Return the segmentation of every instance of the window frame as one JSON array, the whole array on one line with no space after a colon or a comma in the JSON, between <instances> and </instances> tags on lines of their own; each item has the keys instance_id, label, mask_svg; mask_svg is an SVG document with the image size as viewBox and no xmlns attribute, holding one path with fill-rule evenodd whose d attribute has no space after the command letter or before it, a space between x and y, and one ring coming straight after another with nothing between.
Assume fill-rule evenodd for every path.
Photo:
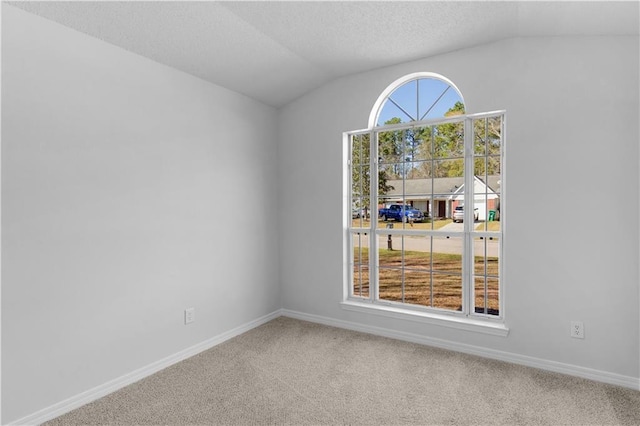
<instances>
[{"instance_id":1,"label":"window frame","mask_svg":"<svg viewBox=\"0 0 640 426\"><path fill-rule=\"evenodd\" d=\"M506 110L500 110L483 113L458 115L456 116L373 127L343 133L344 160L344 224L345 274L342 307L348 310L410 320L502 336L506 336L509 331L505 324L504 306L505 222L506 186L505 173ZM474 205L474 162L476 158L474 150L474 139L475 135L473 127L475 120L492 118L497 116L501 117L500 176L500 196L501 220L500 231L474 231L473 209L464 209L464 231L455 234L463 239L462 266L462 311L455 311L379 299L379 274L378 243L380 235L452 235L451 232L432 230L427 232L402 229L393 229L379 228L377 220L371 220L368 227L353 227L351 217L352 200L351 169L352 147L351 136L369 134L369 177L369 207L372 218L377 217L378 205L378 134L383 131L402 130L451 123L464 122L464 205ZM474 301L474 265L473 238L481 237L499 236L499 316L475 313ZM353 235L358 232L367 234L369 253L368 261L369 281L369 297L362 297L353 294ZM377 113L382 109L382 105L376 105L373 111ZM403 83L412 79L402 78ZM392 90L380 99L385 99Z\"/></svg>"},{"instance_id":2,"label":"window frame","mask_svg":"<svg viewBox=\"0 0 640 426\"><path fill-rule=\"evenodd\" d=\"M415 80L428 79L434 79L439 80L451 87L458 95L462 103L466 105L463 95L456 85L450 80L444 76L433 72L416 72L399 78L393 82L380 94L373 107L370 114L368 124L368 128L372 129L376 127L383 127L377 125L377 121L387 101L394 92L401 87ZM433 119L425 119L427 120L413 121L410 123L417 123L425 121L430 121Z\"/></svg>"}]
</instances>

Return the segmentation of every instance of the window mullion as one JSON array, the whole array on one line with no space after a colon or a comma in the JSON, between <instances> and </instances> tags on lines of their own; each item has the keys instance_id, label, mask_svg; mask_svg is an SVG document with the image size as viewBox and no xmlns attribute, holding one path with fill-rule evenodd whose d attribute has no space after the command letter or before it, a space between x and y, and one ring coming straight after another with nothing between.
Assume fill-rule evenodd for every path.
<instances>
[{"instance_id":1,"label":"window mullion","mask_svg":"<svg viewBox=\"0 0 640 426\"><path fill-rule=\"evenodd\" d=\"M379 288L378 251L378 240L376 231L378 227L378 188L379 184L378 179L379 172L378 151L378 132L371 131L369 138L370 144L370 160L369 158L370 178L369 198L370 204L370 221L371 231L369 235L369 281L370 289L369 294L370 300L374 301L379 299Z\"/></svg>"},{"instance_id":2,"label":"window mullion","mask_svg":"<svg viewBox=\"0 0 640 426\"><path fill-rule=\"evenodd\" d=\"M473 143L474 139L473 128L473 119L467 118L464 123L464 207L464 218L463 222L464 228L463 255L463 304L463 311L467 316L471 313L473 302L473 290L474 286L472 281L473 277L473 238L472 234L474 223L474 210L475 206L474 193L474 154Z\"/></svg>"},{"instance_id":3,"label":"window mullion","mask_svg":"<svg viewBox=\"0 0 640 426\"><path fill-rule=\"evenodd\" d=\"M344 213L348 217L345 219L347 224L346 235L346 247L348 255L347 281L349 284L348 288L344 288L344 297L352 296L353 292L354 274L354 270L353 239L351 230L353 225L351 219L351 205L353 197L352 184L353 186L353 141L354 135L344 133L343 138L344 150L346 150L347 160L346 176L348 176L347 181L347 207Z\"/></svg>"}]
</instances>

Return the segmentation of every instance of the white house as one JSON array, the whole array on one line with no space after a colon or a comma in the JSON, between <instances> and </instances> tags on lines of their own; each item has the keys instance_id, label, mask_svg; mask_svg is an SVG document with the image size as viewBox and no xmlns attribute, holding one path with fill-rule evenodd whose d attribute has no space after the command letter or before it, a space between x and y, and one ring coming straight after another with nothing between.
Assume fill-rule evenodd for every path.
<instances>
[{"instance_id":1,"label":"white house","mask_svg":"<svg viewBox=\"0 0 640 426\"><path fill-rule=\"evenodd\" d=\"M444 177L431 179L408 179L404 181L400 179L392 179L387 181L388 185L392 187L382 198L387 202L410 203L415 207L425 212L429 212L430 216L436 218L451 218L456 206L463 203L462 192L464 188L464 179L460 177ZM479 210L479 220L485 220L488 211L499 207L500 185L500 176L488 176L488 186L476 175L474 188L476 206Z\"/></svg>"},{"instance_id":2,"label":"white house","mask_svg":"<svg viewBox=\"0 0 640 426\"><path fill-rule=\"evenodd\" d=\"M474 176L474 207L478 209L478 220L487 220L489 210L496 210L499 206L499 194L500 176L493 176L488 180L495 182L493 186L499 189L496 191L477 176ZM449 198L453 210L456 206L464 204L463 189L464 191L464 184L461 184Z\"/></svg>"}]
</instances>

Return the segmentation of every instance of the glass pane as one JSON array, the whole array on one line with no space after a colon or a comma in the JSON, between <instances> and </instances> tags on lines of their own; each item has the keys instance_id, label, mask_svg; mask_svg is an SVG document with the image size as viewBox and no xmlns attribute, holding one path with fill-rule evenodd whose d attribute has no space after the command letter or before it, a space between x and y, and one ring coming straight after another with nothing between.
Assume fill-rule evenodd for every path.
<instances>
[{"instance_id":1,"label":"glass pane","mask_svg":"<svg viewBox=\"0 0 640 426\"><path fill-rule=\"evenodd\" d=\"M415 161L424 160L423 155L422 149L421 149L423 141L422 129L405 129L402 134L404 145L404 150L403 148L404 155L403 157L404 161L411 162Z\"/></svg>"},{"instance_id":2,"label":"glass pane","mask_svg":"<svg viewBox=\"0 0 640 426\"><path fill-rule=\"evenodd\" d=\"M486 260L486 246L487 240L483 237L474 237L474 246L473 250L474 254L474 274L478 276L485 276L486 274L487 263Z\"/></svg>"},{"instance_id":3,"label":"glass pane","mask_svg":"<svg viewBox=\"0 0 640 426\"><path fill-rule=\"evenodd\" d=\"M418 121L417 112L417 80L412 80L397 88L388 98L392 101L404 111L405 115L408 119L406 121ZM388 99L387 103L392 103Z\"/></svg>"},{"instance_id":4,"label":"glass pane","mask_svg":"<svg viewBox=\"0 0 640 426\"><path fill-rule=\"evenodd\" d=\"M502 116L487 118L487 155L501 155L502 133Z\"/></svg>"},{"instance_id":5,"label":"glass pane","mask_svg":"<svg viewBox=\"0 0 640 426\"><path fill-rule=\"evenodd\" d=\"M350 169L352 170L351 183L351 190L352 198L357 198L363 196L362 192L363 178L362 174L363 172L362 167L355 165Z\"/></svg>"},{"instance_id":6,"label":"glass pane","mask_svg":"<svg viewBox=\"0 0 640 426\"><path fill-rule=\"evenodd\" d=\"M429 142L429 137L424 134L430 129L420 128L415 129L409 129L387 131L378 133L378 151L379 161L381 164L410 162L424 160L431 157L430 152L426 152L422 145ZM427 145L426 149L430 149Z\"/></svg>"},{"instance_id":7,"label":"glass pane","mask_svg":"<svg viewBox=\"0 0 640 426\"><path fill-rule=\"evenodd\" d=\"M383 195L388 193L390 190L395 189L398 194L402 193L402 180L404 173L404 163L385 163L379 165L379 194ZM401 182L395 182L399 180Z\"/></svg>"},{"instance_id":8,"label":"glass pane","mask_svg":"<svg viewBox=\"0 0 640 426\"><path fill-rule=\"evenodd\" d=\"M352 164L368 164L370 161L370 134L363 134L361 135L352 135L352 149L351 153L352 159Z\"/></svg>"},{"instance_id":9,"label":"glass pane","mask_svg":"<svg viewBox=\"0 0 640 426\"><path fill-rule=\"evenodd\" d=\"M454 192L462 192L462 186L464 183L464 161L461 157L460 159L438 160L431 163L431 177L437 180L434 183L434 192L439 193L450 195Z\"/></svg>"},{"instance_id":10,"label":"glass pane","mask_svg":"<svg viewBox=\"0 0 640 426\"><path fill-rule=\"evenodd\" d=\"M368 266L369 260L369 237L368 233L360 232L356 232L352 234L352 244L354 252L353 262L361 264Z\"/></svg>"},{"instance_id":11,"label":"glass pane","mask_svg":"<svg viewBox=\"0 0 640 426\"><path fill-rule=\"evenodd\" d=\"M499 315L499 301L498 297L499 293L499 280L495 278L476 277L474 281L474 312L476 313L490 315Z\"/></svg>"},{"instance_id":12,"label":"glass pane","mask_svg":"<svg viewBox=\"0 0 640 426\"><path fill-rule=\"evenodd\" d=\"M474 120L474 152L476 156L496 155L500 155L501 151L501 116L493 117Z\"/></svg>"},{"instance_id":13,"label":"glass pane","mask_svg":"<svg viewBox=\"0 0 640 426\"><path fill-rule=\"evenodd\" d=\"M396 130L394 131L387 131L378 133L378 155L380 164L399 163L404 162L405 140L404 142L405 131L401 130Z\"/></svg>"},{"instance_id":14,"label":"glass pane","mask_svg":"<svg viewBox=\"0 0 640 426\"><path fill-rule=\"evenodd\" d=\"M486 156L487 134L487 119L473 120L474 138L474 156Z\"/></svg>"},{"instance_id":15,"label":"glass pane","mask_svg":"<svg viewBox=\"0 0 640 426\"><path fill-rule=\"evenodd\" d=\"M488 156L486 159L486 170L488 175L491 176L497 176L501 174L501 157L499 156Z\"/></svg>"},{"instance_id":16,"label":"glass pane","mask_svg":"<svg viewBox=\"0 0 640 426\"><path fill-rule=\"evenodd\" d=\"M355 164L352 168L352 175L351 184L352 197L365 197L369 195L370 189L370 167L367 165L359 166Z\"/></svg>"},{"instance_id":17,"label":"glass pane","mask_svg":"<svg viewBox=\"0 0 640 426\"><path fill-rule=\"evenodd\" d=\"M378 116L377 126L392 124L405 123L410 121L410 117L406 114L399 108L391 102L387 100L384 104Z\"/></svg>"},{"instance_id":18,"label":"glass pane","mask_svg":"<svg viewBox=\"0 0 640 426\"><path fill-rule=\"evenodd\" d=\"M496 237L484 237L475 237L473 250L474 260L474 293L475 313L494 315L499 315L499 239Z\"/></svg>"},{"instance_id":19,"label":"glass pane","mask_svg":"<svg viewBox=\"0 0 640 426\"><path fill-rule=\"evenodd\" d=\"M462 274L462 267L463 237L436 237L432 237L433 245L433 251L432 255L433 263L433 270L440 272L449 272L458 274Z\"/></svg>"},{"instance_id":20,"label":"glass pane","mask_svg":"<svg viewBox=\"0 0 640 426\"><path fill-rule=\"evenodd\" d=\"M458 311L462 311L462 276L455 274L443 274L433 273L433 306L438 308Z\"/></svg>"},{"instance_id":21,"label":"glass pane","mask_svg":"<svg viewBox=\"0 0 640 426\"><path fill-rule=\"evenodd\" d=\"M415 204L425 204L424 201L410 200L405 200L406 204L403 213L403 227L406 229L425 229L422 225L426 220L425 215L423 210L415 206Z\"/></svg>"},{"instance_id":22,"label":"glass pane","mask_svg":"<svg viewBox=\"0 0 640 426\"><path fill-rule=\"evenodd\" d=\"M424 119L437 118L447 116L463 114L464 108L462 100L455 89L442 80L428 78L419 80L419 107L420 119Z\"/></svg>"},{"instance_id":23,"label":"glass pane","mask_svg":"<svg viewBox=\"0 0 640 426\"><path fill-rule=\"evenodd\" d=\"M474 177L473 195L474 203L474 222L482 222L474 227L474 229L479 230L486 230L486 222L488 218L487 200L497 198L496 194L491 191L487 183L486 184L487 178L484 173L484 169L486 157L475 159L475 169L477 172Z\"/></svg>"},{"instance_id":24,"label":"glass pane","mask_svg":"<svg viewBox=\"0 0 640 426\"><path fill-rule=\"evenodd\" d=\"M473 250L474 258L474 273L477 275L484 275L498 277L499 275L499 238L491 236L475 237Z\"/></svg>"},{"instance_id":25,"label":"glass pane","mask_svg":"<svg viewBox=\"0 0 640 426\"><path fill-rule=\"evenodd\" d=\"M351 228L359 228L364 226L362 217L363 213L363 209L360 207L361 203L361 199L357 198L352 200L351 217Z\"/></svg>"},{"instance_id":26,"label":"glass pane","mask_svg":"<svg viewBox=\"0 0 640 426\"><path fill-rule=\"evenodd\" d=\"M365 198L367 199L363 199L361 206L363 206L360 210L359 212L361 217L363 221L363 226L368 227L372 226L371 225L371 213L372 213L369 206L369 198ZM376 213L374 211L374 218Z\"/></svg>"},{"instance_id":27,"label":"glass pane","mask_svg":"<svg viewBox=\"0 0 640 426\"><path fill-rule=\"evenodd\" d=\"M482 276L483 277L475 277L474 282L474 313L486 313L485 309L489 306L485 306L486 300L487 302L485 285L486 281L486 277Z\"/></svg>"},{"instance_id":28,"label":"glass pane","mask_svg":"<svg viewBox=\"0 0 640 426\"><path fill-rule=\"evenodd\" d=\"M414 180L426 179L431 177L431 168L432 162L428 160L423 160L419 161L405 162L405 169L404 173L406 177L405 178L407 182ZM431 185L430 181L427 186L424 182L419 182L421 188L417 188L406 182L406 194L424 194L431 191ZM421 189L418 193L417 189Z\"/></svg>"},{"instance_id":29,"label":"glass pane","mask_svg":"<svg viewBox=\"0 0 640 426\"><path fill-rule=\"evenodd\" d=\"M501 176L499 170L499 157L481 157L475 159L474 170L475 168L474 191L474 196L477 219L482 224L474 229L478 230L500 231L499 202L500 198Z\"/></svg>"},{"instance_id":30,"label":"glass pane","mask_svg":"<svg viewBox=\"0 0 640 426\"><path fill-rule=\"evenodd\" d=\"M488 230L493 230L497 231L501 229L500 222L501 218L500 211L500 201L502 184L501 165L501 157L488 156L487 161L488 169L489 173L487 177L488 191L489 196L487 200L488 217L487 220L495 223L488 225ZM494 213L490 213L493 209Z\"/></svg>"},{"instance_id":31,"label":"glass pane","mask_svg":"<svg viewBox=\"0 0 640 426\"><path fill-rule=\"evenodd\" d=\"M488 221L489 219L488 229L494 231L501 231L501 223L502 217L500 205L501 200L499 190L495 192L497 192L498 197L490 202L489 200L489 216ZM491 214L491 210L495 210L495 213ZM498 189L500 186L498 183Z\"/></svg>"},{"instance_id":32,"label":"glass pane","mask_svg":"<svg viewBox=\"0 0 640 426\"><path fill-rule=\"evenodd\" d=\"M379 228L383 228L387 227L387 222L391 221L389 226L395 226L394 221L387 216L387 209L389 209L391 205L398 202L397 197L392 195L386 196L379 196L378 218L379 223L378 226Z\"/></svg>"},{"instance_id":33,"label":"glass pane","mask_svg":"<svg viewBox=\"0 0 640 426\"><path fill-rule=\"evenodd\" d=\"M409 178L404 180L404 199L406 204L409 204L413 207L423 212L427 211L427 200L431 197L432 183L430 178L422 177L418 177L414 178ZM422 166L422 163L411 163L417 170Z\"/></svg>"},{"instance_id":34,"label":"glass pane","mask_svg":"<svg viewBox=\"0 0 640 426\"><path fill-rule=\"evenodd\" d=\"M474 120L474 151L476 156L474 160L474 175L476 179L474 190L475 207L478 208L478 220L482 223L475 229L489 231L500 231L500 197L501 175L501 124L502 116Z\"/></svg>"},{"instance_id":35,"label":"glass pane","mask_svg":"<svg viewBox=\"0 0 640 426\"><path fill-rule=\"evenodd\" d=\"M386 300L402 302L403 300L403 274L401 269L389 269L380 267L379 270L379 300Z\"/></svg>"},{"instance_id":36,"label":"glass pane","mask_svg":"<svg viewBox=\"0 0 640 426\"><path fill-rule=\"evenodd\" d=\"M409 204L395 203L386 203L378 210L379 222L379 228L406 229L426 229L428 225L428 221L423 211L420 209ZM419 203L425 205L425 200Z\"/></svg>"},{"instance_id":37,"label":"glass pane","mask_svg":"<svg viewBox=\"0 0 640 426\"><path fill-rule=\"evenodd\" d=\"M459 122L457 123L447 123L434 126L433 150L435 158L464 158L464 122Z\"/></svg>"},{"instance_id":38,"label":"glass pane","mask_svg":"<svg viewBox=\"0 0 640 426\"><path fill-rule=\"evenodd\" d=\"M420 229L431 229L431 226L427 212L428 208L428 201L424 197L419 199L414 199L409 201L407 205L408 207L405 213L406 216L406 220L404 224L405 229L419 230Z\"/></svg>"},{"instance_id":39,"label":"glass pane","mask_svg":"<svg viewBox=\"0 0 640 426\"><path fill-rule=\"evenodd\" d=\"M354 296L360 297L369 298L369 271L368 267L361 265L354 265L354 272L352 294Z\"/></svg>"},{"instance_id":40,"label":"glass pane","mask_svg":"<svg viewBox=\"0 0 640 426\"><path fill-rule=\"evenodd\" d=\"M404 256L404 262L403 264L406 270L412 270L427 271L431 269L431 252L430 237L424 236L417 236L412 235L408 236L404 236L403 240Z\"/></svg>"},{"instance_id":41,"label":"glass pane","mask_svg":"<svg viewBox=\"0 0 640 426\"><path fill-rule=\"evenodd\" d=\"M352 164L360 164L361 162L361 135L352 135L351 138L351 156Z\"/></svg>"},{"instance_id":42,"label":"glass pane","mask_svg":"<svg viewBox=\"0 0 640 426\"><path fill-rule=\"evenodd\" d=\"M352 294L356 296L369 297L369 235L366 233L352 233L353 259L353 279Z\"/></svg>"},{"instance_id":43,"label":"glass pane","mask_svg":"<svg viewBox=\"0 0 640 426\"><path fill-rule=\"evenodd\" d=\"M369 206L370 200L369 196L370 188L370 167L366 165L361 166L355 165L352 166L351 187L351 207L350 212L352 223L351 227L369 227L368 218L370 215Z\"/></svg>"},{"instance_id":44,"label":"glass pane","mask_svg":"<svg viewBox=\"0 0 640 426\"><path fill-rule=\"evenodd\" d=\"M429 205L428 218L432 221L433 229L439 229L451 221L446 218L449 216L448 211L449 202L445 199L438 198L437 196L433 196L435 197L430 201Z\"/></svg>"},{"instance_id":45,"label":"glass pane","mask_svg":"<svg viewBox=\"0 0 640 426\"><path fill-rule=\"evenodd\" d=\"M487 291L488 309L486 313L490 315L500 315L499 308L499 279L495 278L487 277Z\"/></svg>"},{"instance_id":46,"label":"glass pane","mask_svg":"<svg viewBox=\"0 0 640 426\"><path fill-rule=\"evenodd\" d=\"M399 235L392 235L378 235L378 250L379 252L378 263L381 268L399 268L404 265L403 258L404 260L403 245L403 236ZM389 226L394 226L393 222L386 225Z\"/></svg>"},{"instance_id":47,"label":"glass pane","mask_svg":"<svg viewBox=\"0 0 640 426\"><path fill-rule=\"evenodd\" d=\"M424 306L431 306L431 274L427 272L409 270L405 270L404 277L404 302L407 303Z\"/></svg>"},{"instance_id":48,"label":"glass pane","mask_svg":"<svg viewBox=\"0 0 640 426\"><path fill-rule=\"evenodd\" d=\"M433 156L432 129L430 125L426 127L418 127L408 130L409 146L413 149L412 154L412 161L424 160L431 159Z\"/></svg>"}]
</instances>

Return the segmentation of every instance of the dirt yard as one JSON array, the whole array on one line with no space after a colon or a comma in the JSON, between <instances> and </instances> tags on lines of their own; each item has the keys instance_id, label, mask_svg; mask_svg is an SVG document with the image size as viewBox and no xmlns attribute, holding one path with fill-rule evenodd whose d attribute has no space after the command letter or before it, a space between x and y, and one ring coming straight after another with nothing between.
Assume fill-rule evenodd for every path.
<instances>
[{"instance_id":1,"label":"dirt yard","mask_svg":"<svg viewBox=\"0 0 640 426\"><path fill-rule=\"evenodd\" d=\"M460 255L450 254L408 251L403 252L398 250L394 251L380 250L379 256L380 274L379 299L453 310L461 310L462 300L462 264ZM487 276L486 280L487 308L493 310L499 310L498 291L498 258L488 257L485 265L483 257L476 257L474 261L475 277L475 306L481 308L485 307L485 266ZM369 279L367 268L356 265L354 271L354 294L368 297ZM361 264L366 266L368 259L367 249L363 248L362 258L355 253L354 259L361 259ZM404 278L402 267L404 265Z\"/></svg>"}]
</instances>

